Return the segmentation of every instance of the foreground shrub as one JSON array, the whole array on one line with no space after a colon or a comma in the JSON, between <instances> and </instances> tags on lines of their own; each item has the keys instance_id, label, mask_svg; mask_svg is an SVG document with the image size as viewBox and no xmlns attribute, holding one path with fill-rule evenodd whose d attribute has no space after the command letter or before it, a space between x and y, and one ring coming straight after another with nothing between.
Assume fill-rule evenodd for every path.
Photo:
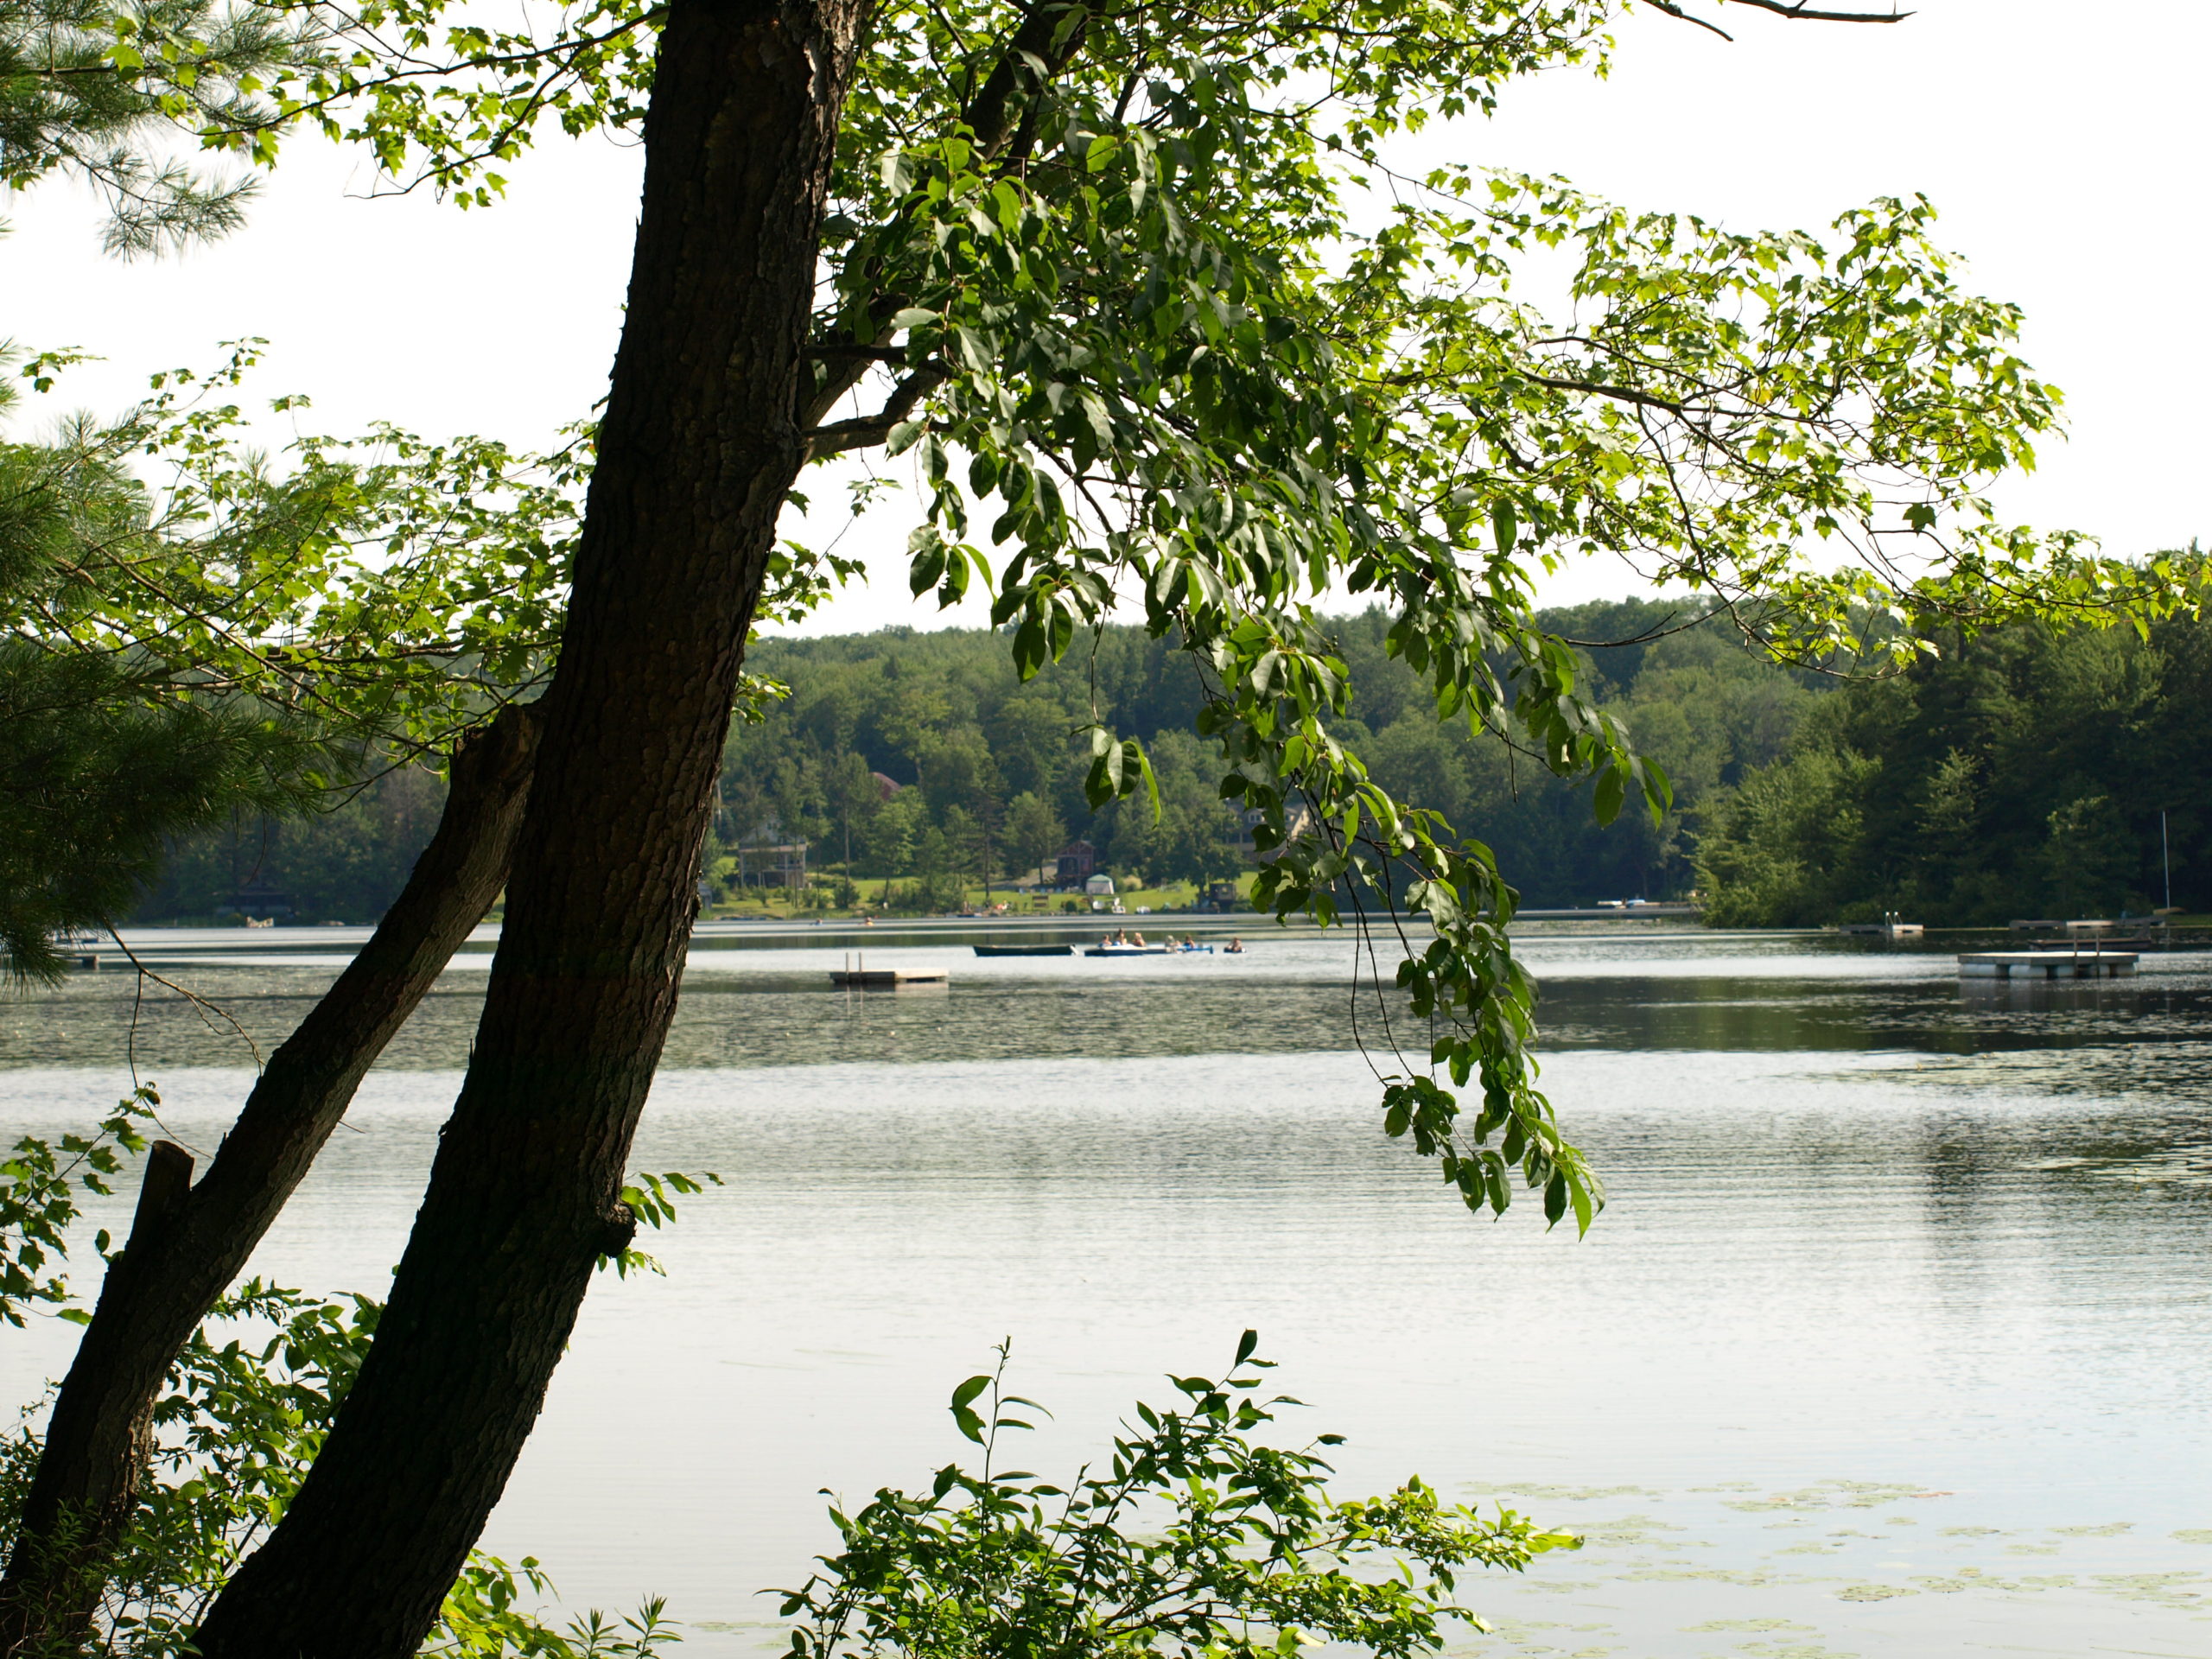
<instances>
[{"instance_id":1,"label":"foreground shrub","mask_svg":"<svg viewBox=\"0 0 2212 1659\"><path fill-rule=\"evenodd\" d=\"M1304 1646L1340 1642L1393 1659L1441 1648L1447 1619L1488 1630L1478 1615L1450 1602L1458 1571L1470 1566L1521 1570L1538 1554L1580 1543L1501 1508L1492 1519L1443 1503L1416 1478L1382 1497L1337 1502L1325 1490L1330 1468L1316 1450L1267 1447L1249 1438L1288 1397L1264 1398L1255 1333L1246 1332L1226 1379L1171 1378L1182 1400L1166 1410L1140 1403L1101 1472L1084 1468L1064 1488L1026 1471L995 1470L999 1433L1033 1426L1013 1413L1043 1409L1002 1389L1007 1349L995 1373L968 1378L952 1395L951 1412L962 1432L985 1449L981 1472L942 1468L924 1496L884 1490L855 1515L832 1509L844 1547L784 1601L784 1615L805 1617L791 1638L792 1659L1077 1659L1078 1656L1160 1654L1184 1659L1287 1659Z\"/></svg>"}]
</instances>

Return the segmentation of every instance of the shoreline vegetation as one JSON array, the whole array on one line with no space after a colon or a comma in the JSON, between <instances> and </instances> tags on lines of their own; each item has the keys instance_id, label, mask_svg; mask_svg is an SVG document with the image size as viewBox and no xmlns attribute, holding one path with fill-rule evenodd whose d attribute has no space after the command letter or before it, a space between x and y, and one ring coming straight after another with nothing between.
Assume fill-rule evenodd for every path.
<instances>
[{"instance_id":1,"label":"shoreline vegetation","mask_svg":"<svg viewBox=\"0 0 2212 1659\"><path fill-rule=\"evenodd\" d=\"M1929 926L1999 927L2018 916L2145 914L2167 902L2201 906L2200 874L2212 858L2212 785L2188 760L2212 745L2212 626L2189 620L2059 636L2024 625L1962 640L1903 674L1845 683L1761 660L1713 623L1661 634L1694 610L1688 601L1619 601L1542 613L1541 624L1570 639L1630 642L1579 650L1586 683L1674 780L1675 804L1656 823L1640 813L1596 824L1582 781L1562 781L1507 748L1438 722L1415 677L1382 650L1387 620L1376 610L1330 623L1362 688L1347 732L1386 784L1437 804L1456 828L1489 841L1528 909L1697 898L1713 926L1821 926L1906 912ZM1201 695L1187 657L1135 626L1105 628L1094 661L1016 681L995 632L974 630L761 639L753 650L761 672L790 690L733 732L724 754L702 918L937 915L1005 906L1005 916L1095 914L1079 881L1038 883L1039 868L1083 842L1125 912L1188 912L1222 881L1247 895L1254 871L1248 825L1217 793L1205 746L1188 734ZM246 819L181 839L134 919L143 925L377 919L439 818L443 783L402 767L319 816ZM1163 794L1158 822L1140 799L1088 809L1081 737L1094 680L1107 719L1146 734ZM784 872L803 844L804 877Z\"/></svg>"},{"instance_id":2,"label":"shoreline vegetation","mask_svg":"<svg viewBox=\"0 0 2212 1659\"><path fill-rule=\"evenodd\" d=\"M1249 823L1219 792L1219 762L1192 731L1205 694L1187 652L1132 624L1103 627L1095 650L1018 681L995 631L954 630L756 640L748 664L790 690L730 733L706 861L715 914L849 912L864 894L879 912L939 914L969 903L1062 911L1077 893L1019 901L1009 884L1082 841L1127 909L1179 907L1220 880L1248 891L1255 868ZM1591 811L1590 779L1558 779L1538 763L1440 721L1426 683L1385 649L1389 619L1376 608L1327 624L1361 690L1344 731L1386 785L1405 788L1494 847L1529 908L1684 895L1696 883L1686 830L1701 798L1779 756L1814 692L1807 677L1756 658L1717 623L1652 639L1639 637L1697 613L1690 601L1629 601L1543 613L1542 625L1570 638L1630 642L1583 656L1585 683L1631 721L1674 780L1675 805L1658 823L1639 811L1600 826ZM439 811L436 779L396 771L328 815L285 823L247 820L177 842L167 872L133 920L205 923L285 908L287 920L372 921ZM1089 807L1087 727L1094 718L1143 735L1162 797L1157 821L1141 797ZM766 886L785 848L806 842L807 886L793 890Z\"/></svg>"}]
</instances>

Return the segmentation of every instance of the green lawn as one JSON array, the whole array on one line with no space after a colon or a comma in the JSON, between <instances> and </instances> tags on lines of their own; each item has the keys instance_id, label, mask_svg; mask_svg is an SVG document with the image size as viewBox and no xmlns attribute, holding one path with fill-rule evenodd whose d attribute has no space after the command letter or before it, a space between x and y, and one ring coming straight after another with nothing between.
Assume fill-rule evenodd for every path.
<instances>
[{"instance_id":1,"label":"green lawn","mask_svg":"<svg viewBox=\"0 0 2212 1659\"><path fill-rule=\"evenodd\" d=\"M906 885L906 879L868 876L855 880L861 904L855 908L827 907L821 902L833 893L837 878L816 878L812 905L801 902L802 894L779 889L760 889L735 900L717 902L701 914L705 918L845 919L869 914L884 915L883 896L888 886ZM1089 916L1110 913L1112 899L1104 900L1106 910L1094 913L1089 896L1053 893L1030 895L995 883L988 892L980 883L965 888L964 903L975 911L1004 903L1007 916ZM1141 907L1153 912L1186 912L1198 894L1193 884L1179 883L1116 894L1128 916L1134 917ZM1240 895L1249 890L1249 874L1238 879Z\"/></svg>"}]
</instances>

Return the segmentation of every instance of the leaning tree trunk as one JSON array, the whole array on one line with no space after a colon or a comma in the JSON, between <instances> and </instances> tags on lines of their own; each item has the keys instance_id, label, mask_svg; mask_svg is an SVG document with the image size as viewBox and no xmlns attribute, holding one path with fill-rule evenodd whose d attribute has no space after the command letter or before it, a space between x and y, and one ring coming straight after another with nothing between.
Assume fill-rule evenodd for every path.
<instances>
[{"instance_id":1,"label":"leaning tree trunk","mask_svg":"<svg viewBox=\"0 0 2212 1659\"><path fill-rule=\"evenodd\" d=\"M245 1263L346 1111L363 1076L415 1008L505 884L530 784L539 720L534 709L512 709L457 749L441 825L372 938L270 1060L202 1181L191 1187L192 1158L172 1142L156 1143L127 1248L109 1268L92 1315L55 1402L0 1592L0 1656L71 1649L90 1626L113 1546L134 1510L149 1448L151 1414L164 1378L186 1342Z\"/></svg>"},{"instance_id":2,"label":"leaning tree trunk","mask_svg":"<svg viewBox=\"0 0 2212 1659\"><path fill-rule=\"evenodd\" d=\"M630 1144L671 1014L695 906L696 868L747 632L784 498L804 458L797 397L838 108L863 0L674 0L668 10L645 131L646 173L626 325L602 424L563 649L477 1045L374 1343L321 1454L282 1522L219 1598L195 1637L204 1659L400 1659L415 1652L500 1493L537 1414L596 1261L626 1244L632 1222L619 1197Z\"/></svg>"}]
</instances>

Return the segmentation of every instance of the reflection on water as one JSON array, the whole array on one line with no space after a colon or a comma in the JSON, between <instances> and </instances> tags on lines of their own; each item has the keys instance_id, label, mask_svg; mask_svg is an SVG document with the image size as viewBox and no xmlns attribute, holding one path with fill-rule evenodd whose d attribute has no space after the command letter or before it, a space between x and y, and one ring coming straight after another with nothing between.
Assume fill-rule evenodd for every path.
<instances>
[{"instance_id":1,"label":"reflection on water","mask_svg":"<svg viewBox=\"0 0 2212 1659\"><path fill-rule=\"evenodd\" d=\"M1024 1462L1055 1471L1096 1447L1116 1411L1173 1370L1223 1363L1239 1329L1255 1325L1317 1431L1344 1431L1347 1488L1421 1474L1454 1493L1511 1500L1592 1532L1590 1549L1465 1593L1501 1623L1496 1653L1815 1659L2006 1651L2212 1654L2212 1444L2201 1398L2211 1368L2211 982L2201 957L2150 963L2144 978L2010 998L1962 993L1946 955L1808 950L1802 940L1531 941L1546 986L1547 1088L1611 1185L1612 1207L1579 1245L1519 1206L1502 1224L1471 1221L1408 1153L1376 1131L1373 1078L1349 1044L1344 950L1303 940L1193 963L981 962L940 948L869 949L870 966L949 965L949 993L848 998L817 988L839 951L701 951L649 1116L639 1166L723 1173L656 1245L670 1277L599 1287L489 1541L543 1556L576 1601L668 1592L708 1656L776 1643L761 1585L792 1583L828 1538L815 1489L918 1484L963 1450L942 1410L945 1392L1010 1332L1024 1388L1059 1413ZM381 1071L256 1265L315 1287L375 1287L397 1254L474 1017L474 969L457 969ZM0 1013L0 1111L10 1125L76 1123L118 1090L128 988L100 975ZM140 1023L178 1132L209 1147L250 1080L234 1049L169 1006ZM289 1026L329 968L193 969L266 1043ZM26 1398L67 1351L52 1325L0 1351L0 1389Z\"/></svg>"}]
</instances>

